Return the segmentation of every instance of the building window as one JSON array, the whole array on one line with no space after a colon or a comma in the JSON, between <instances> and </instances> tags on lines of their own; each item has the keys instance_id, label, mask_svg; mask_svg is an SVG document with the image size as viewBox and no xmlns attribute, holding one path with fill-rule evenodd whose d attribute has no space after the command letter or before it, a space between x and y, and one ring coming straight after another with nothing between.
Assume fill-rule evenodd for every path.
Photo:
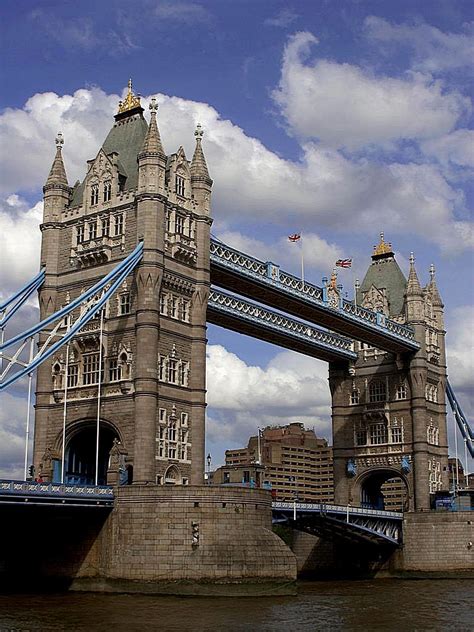
<instances>
[{"instance_id":1,"label":"building window","mask_svg":"<svg viewBox=\"0 0 474 632\"><path fill-rule=\"evenodd\" d=\"M106 202L110 201L111 197L112 184L110 181L106 181L105 183L104 181L103 196L103 201Z\"/></svg>"},{"instance_id":2,"label":"building window","mask_svg":"<svg viewBox=\"0 0 474 632\"><path fill-rule=\"evenodd\" d=\"M131 302L130 299L130 294L131 293L128 292L120 294L119 313L121 315L126 315L130 313Z\"/></svg>"},{"instance_id":3,"label":"building window","mask_svg":"<svg viewBox=\"0 0 474 632\"><path fill-rule=\"evenodd\" d=\"M189 322L190 318L190 302L187 300L182 299L182 320L185 322Z\"/></svg>"},{"instance_id":4,"label":"building window","mask_svg":"<svg viewBox=\"0 0 474 632\"><path fill-rule=\"evenodd\" d=\"M161 295L160 293L160 314L165 315L167 314L166 306L167 302L167 295L162 293Z\"/></svg>"},{"instance_id":5,"label":"building window","mask_svg":"<svg viewBox=\"0 0 474 632\"><path fill-rule=\"evenodd\" d=\"M373 403L386 401L386 385L384 381L380 380L375 380L370 383L369 388L369 402Z\"/></svg>"},{"instance_id":6,"label":"building window","mask_svg":"<svg viewBox=\"0 0 474 632\"><path fill-rule=\"evenodd\" d=\"M187 386L188 363L183 363L182 361L179 366L179 382L181 386Z\"/></svg>"},{"instance_id":7,"label":"building window","mask_svg":"<svg viewBox=\"0 0 474 632\"><path fill-rule=\"evenodd\" d=\"M176 426L174 422L170 422L170 424L168 428L168 440L172 442L176 442Z\"/></svg>"},{"instance_id":8,"label":"building window","mask_svg":"<svg viewBox=\"0 0 474 632\"><path fill-rule=\"evenodd\" d=\"M250 483L250 472L245 470L243 472L243 483Z\"/></svg>"},{"instance_id":9,"label":"building window","mask_svg":"<svg viewBox=\"0 0 474 632\"><path fill-rule=\"evenodd\" d=\"M77 227L77 243L80 244L84 242L85 240L85 229L83 224L79 224Z\"/></svg>"},{"instance_id":10,"label":"building window","mask_svg":"<svg viewBox=\"0 0 474 632\"><path fill-rule=\"evenodd\" d=\"M89 223L89 239L91 240L95 240L97 237L97 222L95 221Z\"/></svg>"},{"instance_id":11,"label":"building window","mask_svg":"<svg viewBox=\"0 0 474 632\"><path fill-rule=\"evenodd\" d=\"M403 440L402 435L402 428L400 427L392 427L391 430L391 439L392 443L402 443Z\"/></svg>"},{"instance_id":12,"label":"building window","mask_svg":"<svg viewBox=\"0 0 474 632\"><path fill-rule=\"evenodd\" d=\"M107 218L103 218L101 223L102 231L102 236L107 236L108 238L110 231L110 221L108 217Z\"/></svg>"},{"instance_id":13,"label":"building window","mask_svg":"<svg viewBox=\"0 0 474 632\"><path fill-rule=\"evenodd\" d=\"M355 433L355 439L356 445L366 445L367 443L367 431L364 429L357 429Z\"/></svg>"},{"instance_id":14,"label":"building window","mask_svg":"<svg viewBox=\"0 0 474 632\"><path fill-rule=\"evenodd\" d=\"M166 421L166 409L162 408L160 408L159 411L159 419L160 423L165 423Z\"/></svg>"},{"instance_id":15,"label":"building window","mask_svg":"<svg viewBox=\"0 0 474 632\"><path fill-rule=\"evenodd\" d=\"M168 458L171 459L176 459L176 446L169 446L168 451Z\"/></svg>"},{"instance_id":16,"label":"building window","mask_svg":"<svg viewBox=\"0 0 474 632\"><path fill-rule=\"evenodd\" d=\"M173 359L169 359L168 364L168 381L173 384L177 384L177 364L178 364L177 360Z\"/></svg>"},{"instance_id":17,"label":"building window","mask_svg":"<svg viewBox=\"0 0 474 632\"><path fill-rule=\"evenodd\" d=\"M183 197L185 193L185 181L183 177L179 175L176 175L175 180L175 186L176 194Z\"/></svg>"},{"instance_id":18,"label":"building window","mask_svg":"<svg viewBox=\"0 0 474 632\"><path fill-rule=\"evenodd\" d=\"M180 234L184 234L184 217L178 214L176 214L175 221L175 233Z\"/></svg>"},{"instance_id":19,"label":"building window","mask_svg":"<svg viewBox=\"0 0 474 632\"><path fill-rule=\"evenodd\" d=\"M182 414L181 412L181 426L186 427L188 426L188 413L183 412Z\"/></svg>"},{"instance_id":20,"label":"building window","mask_svg":"<svg viewBox=\"0 0 474 632\"><path fill-rule=\"evenodd\" d=\"M96 184L91 186L91 196L90 200L92 206L98 204L99 196L99 186Z\"/></svg>"},{"instance_id":21,"label":"building window","mask_svg":"<svg viewBox=\"0 0 474 632\"><path fill-rule=\"evenodd\" d=\"M227 471L223 472L223 483L226 484L230 483L230 472L225 472Z\"/></svg>"},{"instance_id":22,"label":"building window","mask_svg":"<svg viewBox=\"0 0 474 632\"><path fill-rule=\"evenodd\" d=\"M115 236L119 236L123 233L124 221L123 214L119 214L115 216Z\"/></svg>"},{"instance_id":23,"label":"building window","mask_svg":"<svg viewBox=\"0 0 474 632\"><path fill-rule=\"evenodd\" d=\"M99 353L91 353L83 356L83 384L86 385L97 384L99 380Z\"/></svg>"},{"instance_id":24,"label":"building window","mask_svg":"<svg viewBox=\"0 0 474 632\"><path fill-rule=\"evenodd\" d=\"M350 402L351 405L355 405L359 404L359 391L356 389L355 389L351 391Z\"/></svg>"},{"instance_id":25,"label":"building window","mask_svg":"<svg viewBox=\"0 0 474 632\"><path fill-rule=\"evenodd\" d=\"M173 318L178 318L178 298L174 296L171 296L169 300L169 315Z\"/></svg>"},{"instance_id":26,"label":"building window","mask_svg":"<svg viewBox=\"0 0 474 632\"><path fill-rule=\"evenodd\" d=\"M437 403L438 399L438 389L437 385L427 384L425 388L425 396L428 402L429 401L435 403Z\"/></svg>"},{"instance_id":27,"label":"building window","mask_svg":"<svg viewBox=\"0 0 474 632\"><path fill-rule=\"evenodd\" d=\"M388 442L387 431L387 427L385 423L378 423L370 426L370 441L372 445L384 444Z\"/></svg>"},{"instance_id":28,"label":"building window","mask_svg":"<svg viewBox=\"0 0 474 632\"><path fill-rule=\"evenodd\" d=\"M403 400L407 398L407 388L405 383L402 383L397 386L396 395L396 400Z\"/></svg>"},{"instance_id":29,"label":"building window","mask_svg":"<svg viewBox=\"0 0 474 632\"><path fill-rule=\"evenodd\" d=\"M120 381L122 378L122 367L119 363L117 358L111 358L109 361L109 381L113 382L116 381Z\"/></svg>"},{"instance_id":30,"label":"building window","mask_svg":"<svg viewBox=\"0 0 474 632\"><path fill-rule=\"evenodd\" d=\"M77 386L78 385L79 369L78 364L68 365L67 378L67 387L69 388L73 388Z\"/></svg>"}]
</instances>

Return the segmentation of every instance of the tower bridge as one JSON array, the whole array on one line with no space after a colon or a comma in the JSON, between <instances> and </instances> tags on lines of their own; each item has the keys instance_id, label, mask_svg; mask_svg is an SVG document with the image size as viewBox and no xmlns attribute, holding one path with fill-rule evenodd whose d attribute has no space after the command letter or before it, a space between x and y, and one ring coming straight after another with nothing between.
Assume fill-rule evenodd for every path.
<instances>
[{"instance_id":1,"label":"tower bridge","mask_svg":"<svg viewBox=\"0 0 474 632\"><path fill-rule=\"evenodd\" d=\"M62 155L63 135L56 139L56 154L45 186L40 273L0 307L1 390L27 377L31 396L33 371L37 371L33 463L42 484L5 482L0 485L1 504L14 515L13 497L24 509L29 501L60 506L80 497L83 489L112 490L110 516L96 520L87 551L99 551L100 576L157 581L157 562L166 563L171 578L216 578L215 569L226 565L221 578L234 579L267 575L284 580L294 577L294 562L281 541L270 533L271 500L264 490L228 490L203 486L207 321L327 361L332 402L335 509L319 513L305 507L301 519L324 533L324 529L366 539L383 537L384 527L369 525L362 509L357 520L340 520L343 507L383 507L382 484L395 477L404 485L404 509L410 512L428 511L433 493L448 489L448 456L445 389L465 439L466 450L472 451L473 433L447 381L443 306L432 267L428 284L421 286L412 255L407 279L400 270L391 247L382 236L354 302L344 299L335 274L320 287L282 271L276 263L260 261L210 238L212 184L202 146L203 130L197 125L195 152L189 162L182 147L166 155L157 124L157 102L152 98L148 124L139 100L129 86L128 96L120 105L112 128L95 158L89 161L83 181L70 187ZM40 323L8 340L5 327L33 292L39 291ZM91 573L74 558L74 573ZM180 541L172 540L169 529L185 533ZM219 558L223 551L234 551L236 558ZM212 569L205 566L209 555L215 556ZM238 543L229 548L230 531ZM260 559L259 571L248 560ZM30 457L25 451L25 476ZM194 564L183 567L183 556Z\"/></svg>"}]
</instances>

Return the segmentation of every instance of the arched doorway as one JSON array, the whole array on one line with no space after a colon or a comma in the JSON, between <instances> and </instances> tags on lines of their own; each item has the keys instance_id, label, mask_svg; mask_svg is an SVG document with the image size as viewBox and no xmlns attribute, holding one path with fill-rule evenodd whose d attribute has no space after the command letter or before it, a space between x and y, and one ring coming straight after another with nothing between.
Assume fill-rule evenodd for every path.
<instances>
[{"instance_id":1,"label":"arched doorway","mask_svg":"<svg viewBox=\"0 0 474 632\"><path fill-rule=\"evenodd\" d=\"M361 506L381 510L404 511L408 510L409 495L406 480L401 475L394 471L386 470L377 470L366 475L360 484L361 502Z\"/></svg>"},{"instance_id":2,"label":"arched doorway","mask_svg":"<svg viewBox=\"0 0 474 632\"><path fill-rule=\"evenodd\" d=\"M96 476L96 426L94 422L82 423L79 428L73 432L67 443L65 459L65 479L66 483L83 484L95 484ZM109 461L109 455L114 439L119 439L117 432L109 425L101 423L99 437L98 470L98 485L105 485L107 481L107 472Z\"/></svg>"}]
</instances>

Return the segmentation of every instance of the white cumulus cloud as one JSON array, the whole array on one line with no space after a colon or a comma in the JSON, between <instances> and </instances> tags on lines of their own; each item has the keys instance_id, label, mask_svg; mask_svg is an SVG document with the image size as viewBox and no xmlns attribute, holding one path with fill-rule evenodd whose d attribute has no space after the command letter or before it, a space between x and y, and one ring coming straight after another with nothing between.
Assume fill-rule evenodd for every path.
<instances>
[{"instance_id":1,"label":"white cumulus cloud","mask_svg":"<svg viewBox=\"0 0 474 632\"><path fill-rule=\"evenodd\" d=\"M318 139L331 147L343 147L354 150L372 144L383 144L406 139L427 139L451 131L461 116L470 109L470 100L456 91L443 90L442 84L429 76L414 72L402 79L385 76L377 76L359 66L322 59L308 60L312 46L318 41L310 32L299 32L290 38L284 53L280 83L273 96L288 124L290 131L298 137L305 139Z\"/></svg>"}]
</instances>

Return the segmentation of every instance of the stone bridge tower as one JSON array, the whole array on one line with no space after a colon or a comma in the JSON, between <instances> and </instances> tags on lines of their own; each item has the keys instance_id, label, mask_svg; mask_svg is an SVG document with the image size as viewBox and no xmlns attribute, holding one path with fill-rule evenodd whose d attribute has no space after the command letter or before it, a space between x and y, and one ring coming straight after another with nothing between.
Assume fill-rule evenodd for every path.
<instances>
[{"instance_id":1,"label":"stone bridge tower","mask_svg":"<svg viewBox=\"0 0 474 632\"><path fill-rule=\"evenodd\" d=\"M434 267L430 268L430 282L422 289L411 254L409 277L405 278L396 261L391 245L385 242L382 233L380 244L373 249L372 262L358 291L358 304L379 312L396 321L413 326L420 349L416 354L390 354L357 342L358 358L352 368L330 365L330 384L332 395L335 495L335 503L384 507L390 495L402 495L404 509L425 510L430 507L430 493L448 489L448 454L445 397L446 374L445 337L442 302L436 285Z\"/></svg>"},{"instance_id":2,"label":"stone bridge tower","mask_svg":"<svg viewBox=\"0 0 474 632\"><path fill-rule=\"evenodd\" d=\"M113 126L96 156L88 161L85 179L70 188L62 156L63 137L58 135L56 156L44 189L41 262L46 268L46 280L40 292L41 319L59 309L100 279L144 240L143 260L107 305L102 315L89 322L70 344L38 369L34 463L45 480L59 480L62 463L63 418L65 414L65 481L93 484L96 475L95 458L96 423L100 418L98 483L115 482L119 476L128 482L184 485L202 483L204 464L206 310L209 287L210 198L212 185L201 144L203 133L199 124L195 132L196 144L193 158L189 162L182 147L166 156L158 129L156 99L151 100L149 125L144 118L140 98L134 95L129 81L128 95L119 105Z\"/></svg>"}]
</instances>

